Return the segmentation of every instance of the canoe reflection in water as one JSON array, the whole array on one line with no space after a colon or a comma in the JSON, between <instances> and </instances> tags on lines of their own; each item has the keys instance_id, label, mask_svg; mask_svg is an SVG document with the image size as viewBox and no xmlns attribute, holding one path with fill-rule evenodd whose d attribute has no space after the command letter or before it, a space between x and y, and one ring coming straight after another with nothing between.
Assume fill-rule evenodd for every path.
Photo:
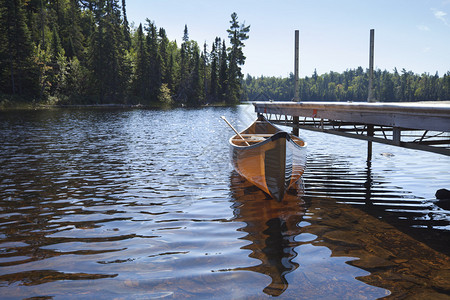
<instances>
[{"instance_id":1,"label":"canoe reflection in water","mask_svg":"<svg viewBox=\"0 0 450 300\"><path fill-rule=\"evenodd\" d=\"M258 259L261 263L255 266L237 268L234 270L243 270L256 272L270 276L272 281L263 291L270 296L280 296L288 287L288 282L286 279L286 275L297 269L299 265L292 260L298 255L294 249L300 244L294 241L295 236L299 234L300 229L297 225L301 222L304 214L304 210L303 203L300 197L291 190L284 198L282 202L273 201L268 195L242 177L235 171L233 171L230 178L232 195L235 201L233 207L234 209L235 221L245 222L246 226L238 230L248 233L242 238L251 242L242 249L247 249L252 251L249 256L253 258ZM302 185L299 181L297 193L302 193Z\"/></svg>"},{"instance_id":2,"label":"canoe reflection in water","mask_svg":"<svg viewBox=\"0 0 450 300\"><path fill-rule=\"evenodd\" d=\"M296 298L301 290L302 299L334 298L339 299L376 299L388 296L397 299L409 298L420 299L444 299L450 289L448 278L449 260L447 256L432 249L403 233L387 223L365 213L360 209L336 200L325 195L319 196L321 192L319 184L312 186L308 177L305 191L299 188L300 195L289 194L282 202L273 201L259 189L235 173L230 176L235 220L246 224L238 230L248 233L242 238L250 243L240 248L252 251L248 256L259 261L254 265L232 269L235 271L248 271L268 275L272 281L262 289L266 295ZM312 192L317 194L311 197Z\"/></svg>"}]
</instances>

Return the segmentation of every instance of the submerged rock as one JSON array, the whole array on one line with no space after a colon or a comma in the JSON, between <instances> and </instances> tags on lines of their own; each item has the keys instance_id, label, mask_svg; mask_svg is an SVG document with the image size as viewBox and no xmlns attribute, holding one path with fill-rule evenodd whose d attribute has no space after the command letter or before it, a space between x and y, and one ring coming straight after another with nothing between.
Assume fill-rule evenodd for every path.
<instances>
[{"instance_id":1,"label":"submerged rock","mask_svg":"<svg viewBox=\"0 0 450 300\"><path fill-rule=\"evenodd\" d=\"M435 194L436 198L439 199L436 203L436 205L446 210L450 210L450 190L444 189L439 189Z\"/></svg>"},{"instance_id":2,"label":"submerged rock","mask_svg":"<svg viewBox=\"0 0 450 300\"><path fill-rule=\"evenodd\" d=\"M450 190L444 189L439 189L435 194L436 198L439 199L450 199Z\"/></svg>"},{"instance_id":3,"label":"submerged rock","mask_svg":"<svg viewBox=\"0 0 450 300\"><path fill-rule=\"evenodd\" d=\"M394 154L388 152L384 152L379 154L382 156L387 157L389 158L394 156Z\"/></svg>"}]
</instances>

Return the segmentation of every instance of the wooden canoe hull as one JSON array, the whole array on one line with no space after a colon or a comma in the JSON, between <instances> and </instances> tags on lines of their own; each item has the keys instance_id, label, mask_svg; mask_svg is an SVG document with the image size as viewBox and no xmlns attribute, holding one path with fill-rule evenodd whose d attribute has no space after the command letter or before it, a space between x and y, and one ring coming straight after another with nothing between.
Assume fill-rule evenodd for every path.
<instances>
[{"instance_id":1,"label":"wooden canoe hull","mask_svg":"<svg viewBox=\"0 0 450 300\"><path fill-rule=\"evenodd\" d=\"M268 194L276 200L281 201L288 189L292 187L302 175L304 171L306 163L306 143L299 138L291 135L279 129L261 116L257 120L245 130L240 133L246 137L250 137L249 142L253 137L264 136L266 137L255 141L248 146L235 135L230 140L232 156L232 160L234 167L239 174Z\"/></svg>"}]
</instances>

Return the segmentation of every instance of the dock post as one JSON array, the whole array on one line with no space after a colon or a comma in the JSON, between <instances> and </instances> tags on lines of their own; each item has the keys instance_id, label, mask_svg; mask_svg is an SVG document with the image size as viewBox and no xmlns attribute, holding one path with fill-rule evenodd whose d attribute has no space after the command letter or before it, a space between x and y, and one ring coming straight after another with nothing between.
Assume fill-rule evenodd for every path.
<instances>
[{"instance_id":1,"label":"dock post","mask_svg":"<svg viewBox=\"0 0 450 300\"><path fill-rule=\"evenodd\" d=\"M367 161L368 163L371 162L372 156L372 141L370 140L368 140L368 144ZM374 135L374 125L368 125L367 128L367 136L369 137L373 137Z\"/></svg>"},{"instance_id":2,"label":"dock post","mask_svg":"<svg viewBox=\"0 0 450 300\"><path fill-rule=\"evenodd\" d=\"M295 80L294 89L294 101L297 102L300 100L299 97L299 30L295 30L295 50L294 55L295 53L294 64L294 76Z\"/></svg>"},{"instance_id":3,"label":"dock post","mask_svg":"<svg viewBox=\"0 0 450 300\"><path fill-rule=\"evenodd\" d=\"M293 101L295 102L299 102L300 101L299 92L299 30L295 30L295 42L294 57L295 55L294 62L294 76L295 80L294 85L294 97ZM293 127L292 134L296 135L297 137L299 134L299 116L293 116Z\"/></svg>"},{"instance_id":4,"label":"dock post","mask_svg":"<svg viewBox=\"0 0 450 300\"><path fill-rule=\"evenodd\" d=\"M370 29L370 41L369 60L369 78L368 97L368 102L375 102L374 95L373 83L374 63L374 29Z\"/></svg>"},{"instance_id":5,"label":"dock post","mask_svg":"<svg viewBox=\"0 0 450 300\"><path fill-rule=\"evenodd\" d=\"M393 130L393 141L395 144L395 145L399 146L401 143L401 129L397 127L394 127Z\"/></svg>"}]
</instances>

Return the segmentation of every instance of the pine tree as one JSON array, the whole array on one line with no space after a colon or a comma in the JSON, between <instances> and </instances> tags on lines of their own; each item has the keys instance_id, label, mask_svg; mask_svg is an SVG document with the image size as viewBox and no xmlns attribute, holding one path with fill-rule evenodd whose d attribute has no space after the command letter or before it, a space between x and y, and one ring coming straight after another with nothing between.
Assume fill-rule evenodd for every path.
<instances>
[{"instance_id":1,"label":"pine tree","mask_svg":"<svg viewBox=\"0 0 450 300\"><path fill-rule=\"evenodd\" d=\"M54 25L52 32L52 39L50 47L51 49L51 55L53 60L54 60L55 62L59 55L64 55L65 53L64 49L63 49L61 44L61 40L55 26Z\"/></svg>"},{"instance_id":2,"label":"pine tree","mask_svg":"<svg viewBox=\"0 0 450 300\"><path fill-rule=\"evenodd\" d=\"M185 25L183 39L183 43L181 44L180 55L180 74L179 85L177 95L177 101L183 104L187 104L189 97L191 86L191 56L192 48L191 43L189 40L188 30L187 25Z\"/></svg>"},{"instance_id":3,"label":"pine tree","mask_svg":"<svg viewBox=\"0 0 450 300\"><path fill-rule=\"evenodd\" d=\"M178 80L177 80L179 72L179 57L180 55L178 47L176 43L177 42L169 42L168 49L168 57L169 55L168 61L167 70L165 78L168 87L172 94L174 94L177 88L178 84Z\"/></svg>"},{"instance_id":4,"label":"pine tree","mask_svg":"<svg viewBox=\"0 0 450 300\"><path fill-rule=\"evenodd\" d=\"M183 39L182 39L184 43L187 43L189 41L189 37L187 24L185 24L184 32L183 37Z\"/></svg>"},{"instance_id":5,"label":"pine tree","mask_svg":"<svg viewBox=\"0 0 450 300\"><path fill-rule=\"evenodd\" d=\"M7 89L6 87L10 85L10 76L8 76L9 71L8 64L8 57L9 59L8 50L8 37L6 27L7 29L7 12L8 14L7 8L4 4L4 0L0 0L0 28L5 28L5 30L0 30L0 88L2 92L11 92L11 88Z\"/></svg>"},{"instance_id":6,"label":"pine tree","mask_svg":"<svg viewBox=\"0 0 450 300\"><path fill-rule=\"evenodd\" d=\"M221 40L219 37L216 37L215 41L212 45L212 48L210 56L211 63L210 72L210 100L213 102L217 102L219 97L218 98L220 88L219 85L219 63Z\"/></svg>"},{"instance_id":7,"label":"pine tree","mask_svg":"<svg viewBox=\"0 0 450 300\"><path fill-rule=\"evenodd\" d=\"M99 98L99 103L118 103L124 101L124 93L127 80L128 68L125 57L123 31L121 25L120 10L118 4L118 0L102 0L97 2L94 11L94 18L97 25L92 38L91 49L92 58L91 63L94 77L93 78Z\"/></svg>"},{"instance_id":8,"label":"pine tree","mask_svg":"<svg viewBox=\"0 0 450 300\"><path fill-rule=\"evenodd\" d=\"M63 37L62 40L62 44L65 50L67 56L70 60L75 57L80 58L83 56L84 46L84 42L85 38L82 32L81 23L81 11L78 4L78 0L70 0L66 12L67 16L63 27L61 31Z\"/></svg>"},{"instance_id":9,"label":"pine tree","mask_svg":"<svg viewBox=\"0 0 450 300\"><path fill-rule=\"evenodd\" d=\"M46 49L42 49L47 53L48 57L48 61L42 61L43 65L43 75L48 80L44 81L41 81L41 93L40 98L42 99L46 98L50 95L53 95L60 91L61 85L66 76L67 60L65 56L65 52L61 44L61 39L60 41L59 35L56 29L56 23L53 28L51 38L51 42ZM48 92L48 94L44 94L44 91ZM47 74L45 74L47 70Z\"/></svg>"},{"instance_id":10,"label":"pine tree","mask_svg":"<svg viewBox=\"0 0 450 300\"><path fill-rule=\"evenodd\" d=\"M159 63L161 72L161 81L164 83L168 84L169 80L168 67L170 58L169 57L169 40L166 34L166 32L164 28L159 28L159 42L158 49L160 61Z\"/></svg>"},{"instance_id":11,"label":"pine tree","mask_svg":"<svg viewBox=\"0 0 450 300\"><path fill-rule=\"evenodd\" d=\"M197 43L193 41L192 53L192 57L190 61L191 66L190 67L191 71L190 74L190 86L188 94L188 106L199 106L203 99L202 94L202 83L200 73L200 50Z\"/></svg>"},{"instance_id":12,"label":"pine tree","mask_svg":"<svg viewBox=\"0 0 450 300\"><path fill-rule=\"evenodd\" d=\"M229 56L228 84L227 102L232 103L238 103L241 91L241 81L243 77L240 66L244 64L246 58L243 53L244 41L249 38L248 33L250 29L250 26L245 26L245 24L239 25L238 18L236 13L231 14L231 24L230 29L227 30L231 45Z\"/></svg>"},{"instance_id":13,"label":"pine tree","mask_svg":"<svg viewBox=\"0 0 450 300\"><path fill-rule=\"evenodd\" d=\"M123 22L123 29L124 41L124 45L125 49L129 50L131 46L131 41L130 30L126 12L126 1L124 0L122 0L122 4Z\"/></svg>"},{"instance_id":14,"label":"pine tree","mask_svg":"<svg viewBox=\"0 0 450 300\"><path fill-rule=\"evenodd\" d=\"M379 100L384 101L394 101L395 99L394 88L394 84L392 80L392 75L388 72L385 70L382 74L382 79L381 94Z\"/></svg>"},{"instance_id":15,"label":"pine tree","mask_svg":"<svg viewBox=\"0 0 450 300\"><path fill-rule=\"evenodd\" d=\"M224 40L222 45L220 54L219 81L219 95L218 100L220 101L224 101L229 102L229 100L227 100L228 92L228 78L229 80L228 71L228 59L225 42Z\"/></svg>"},{"instance_id":16,"label":"pine tree","mask_svg":"<svg viewBox=\"0 0 450 300\"><path fill-rule=\"evenodd\" d=\"M450 71L448 71L441 79L441 85L439 100L449 100L450 98Z\"/></svg>"},{"instance_id":17,"label":"pine tree","mask_svg":"<svg viewBox=\"0 0 450 300\"><path fill-rule=\"evenodd\" d=\"M142 24L140 24L137 30L136 56L135 66L135 70L133 83L134 89L134 95L140 98L141 100L148 99L149 95L147 81L149 74L149 70L148 55L147 46L143 30Z\"/></svg>"},{"instance_id":18,"label":"pine tree","mask_svg":"<svg viewBox=\"0 0 450 300\"><path fill-rule=\"evenodd\" d=\"M148 26L145 28L147 32L147 36L146 40L148 52L149 60L149 72L148 76L149 96L151 101L157 101L162 82L161 81L161 58L160 54L158 50L158 37L156 25L151 21L147 19Z\"/></svg>"},{"instance_id":19,"label":"pine tree","mask_svg":"<svg viewBox=\"0 0 450 300\"><path fill-rule=\"evenodd\" d=\"M38 87L37 77L35 75L35 69L33 61L33 51L32 44L26 21L26 17L22 1L18 0L0 0L1 14L0 19L2 34L2 44L0 47L0 57L3 59L0 67L1 73L1 90L7 93L18 94L37 95Z\"/></svg>"},{"instance_id":20,"label":"pine tree","mask_svg":"<svg viewBox=\"0 0 450 300\"><path fill-rule=\"evenodd\" d=\"M207 50L207 45L205 41L203 52L201 53L200 60L200 65L201 63L200 70L200 76L201 80L203 83L203 87L200 100L205 103L207 99L208 91L209 74L209 70L208 66L209 64L209 60Z\"/></svg>"}]
</instances>

